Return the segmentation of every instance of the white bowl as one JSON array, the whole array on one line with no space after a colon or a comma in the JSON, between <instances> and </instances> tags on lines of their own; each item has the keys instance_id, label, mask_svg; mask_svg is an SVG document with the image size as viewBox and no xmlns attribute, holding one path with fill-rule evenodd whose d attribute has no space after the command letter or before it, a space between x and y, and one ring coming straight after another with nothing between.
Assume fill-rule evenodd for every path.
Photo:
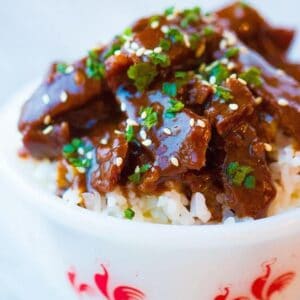
<instances>
[{"instance_id":1,"label":"white bowl","mask_svg":"<svg viewBox=\"0 0 300 300\"><path fill-rule=\"evenodd\" d=\"M40 295L33 299L100 299L123 300L148 299L153 300L234 300L251 299L267 300L276 299L299 300L300 296L300 209L296 208L286 213L260 220L234 224L193 226L161 225L120 220L112 217L101 217L96 213L78 207L68 206L46 192L34 182L16 156L19 137L16 132L16 123L20 106L32 88L32 85L16 95L0 113L1 142L0 147L0 178L5 178L4 194L7 201L3 201L2 214L5 214L5 204L12 206L14 201L25 204L26 209L20 209L15 220L22 228L15 228L31 236L30 242L25 239L19 244L22 255L27 259L34 273L39 275L39 281L32 282L32 295ZM11 281L11 288L17 287L15 282ZM28 275L23 274L25 282ZM28 210L33 212L29 217Z\"/></svg>"}]
</instances>

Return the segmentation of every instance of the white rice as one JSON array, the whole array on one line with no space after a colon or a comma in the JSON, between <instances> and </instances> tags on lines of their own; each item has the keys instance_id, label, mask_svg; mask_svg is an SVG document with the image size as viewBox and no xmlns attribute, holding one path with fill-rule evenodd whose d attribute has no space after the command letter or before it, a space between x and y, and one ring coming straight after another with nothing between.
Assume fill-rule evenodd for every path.
<instances>
[{"instance_id":1,"label":"white rice","mask_svg":"<svg viewBox=\"0 0 300 300\"><path fill-rule=\"evenodd\" d=\"M77 205L83 200L84 204L87 209L95 211L101 215L107 215L119 218L124 218L124 210L129 207L134 210L135 214L133 220L151 222L155 223L189 225L210 223L211 213L206 204L206 200L203 194L198 192L193 194L190 202L183 194L176 191L171 191L165 192L158 197L149 195L138 198L134 192L130 192L128 198L124 197L119 188L117 188L113 191L108 193L104 196L95 191L81 194L78 191L70 189L66 190L61 199L71 205ZM269 209L269 215L274 215L296 207L300 207L300 152L295 152L287 139L281 136L278 141L281 147L278 156L278 161L270 165L271 170L275 186L277 190L277 195ZM33 174L33 180L47 189L50 193L55 193L56 179L56 163L52 163L46 160L42 162L34 162L31 160L27 160L23 163L28 170L27 174ZM249 218L238 219L229 209L224 211L223 224L229 224L244 221L253 220ZM224 195L220 194L217 201L221 201Z\"/></svg>"}]
</instances>

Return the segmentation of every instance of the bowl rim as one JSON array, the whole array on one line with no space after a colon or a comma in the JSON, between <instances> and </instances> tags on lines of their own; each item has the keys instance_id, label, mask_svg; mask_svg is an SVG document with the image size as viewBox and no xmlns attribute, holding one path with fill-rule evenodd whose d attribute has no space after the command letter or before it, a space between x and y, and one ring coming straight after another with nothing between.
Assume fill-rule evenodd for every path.
<instances>
[{"instance_id":1,"label":"bowl rim","mask_svg":"<svg viewBox=\"0 0 300 300\"><path fill-rule=\"evenodd\" d=\"M19 200L28 202L41 213L44 214L57 224L94 237L95 238L103 238L111 240L145 246L160 243L160 247L175 248L181 247L188 248L194 247L201 248L205 248L215 246L230 247L237 242L238 245L255 244L286 237L292 235L300 235L300 208L294 208L282 213L262 219L230 224L196 225L188 225L156 224L147 222L131 221L109 216L100 216L99 213L73 205L71 206L62 201L57 201L57 197L46 192L35 184L30 184L20 175L18 175L15 168L11 167L6 158L5 150L0 146L0 173L4 174L11 184L19 187L18 191L22 192L23 198ZM29 95L36 82L27 85L13 96L9 97L10 101L0 109L0 123L1 129L7 121L13 122L14 118L8 117L19 113L18 106L24 98L24 94ZM15 126L10 126L14 130Z\"/></svg>"}]
</instances>

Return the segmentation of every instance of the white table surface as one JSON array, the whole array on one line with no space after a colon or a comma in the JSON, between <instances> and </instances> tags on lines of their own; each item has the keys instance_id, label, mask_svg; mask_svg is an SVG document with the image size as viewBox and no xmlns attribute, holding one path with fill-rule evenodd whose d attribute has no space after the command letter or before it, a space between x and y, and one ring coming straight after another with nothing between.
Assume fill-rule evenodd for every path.
<instances>
[{"instance_id":1,"label":"white table surface","mask_svg":"<svg viewBox=\"0 0 300 300\"><path fill-rule=\"evenodd\" d=\"M112 34L120 32L127 25L137 17L161 10L177 2L179 7L187 7L191 5L200 5L204 7L215 7L228 1L217 0L201 1L188 0L184 1L162 0L64 0L12 0L8 1L0 0L0 84L1 90L0 107L9 99L9 95L31 80L41 76L50 62L56 59L71 59L84 55L86 51L98 42L109 40ZM7 300L40 300L32 288L32 283L44 285L34 269L34 261L22 255L22 245L29 243L34 236L22 230L22 222L27 221L18 219L18 211L27 209L24 204L18 200L17 193L10 201L6 201L10 192L5 189L6 185L6 178L0 178L0 187L3 192L0 199L1 205L0 230L0 299ZM276 0L254 0L250 2L261 8L268 18L278 24L282 24L300 28L300 21L299 14L300 2L289 0L282 1ZM10 278L14 278L18 288L9 286ZM27 214L29 221L31 215L36 213L29 210ZM37 229L37 234L42 234L42 229ZM294 56L298 51L293 51Z\"/></svg>"}]
</instances>

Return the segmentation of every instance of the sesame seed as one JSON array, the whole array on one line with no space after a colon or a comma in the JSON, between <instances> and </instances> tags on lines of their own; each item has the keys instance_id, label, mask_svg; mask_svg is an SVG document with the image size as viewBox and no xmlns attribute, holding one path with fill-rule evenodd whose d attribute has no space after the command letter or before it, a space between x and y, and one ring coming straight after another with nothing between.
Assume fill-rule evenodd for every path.
<instances>
[{"instance_id":1,"label":"sesame seed","mask_svg":"<svg viewBox=\"0 0 300 300\"><path fill-rule=\"evenodd\" d=\"M154 48L153 52L156 53L161 53L162 52L162 48L161 47L158 47Z\"/></svg>"},{"instance_id":2,"label":"sesame seed","mask_svg":"<svg viewBox=\"0 0 300 300\"><path fill-rule=\"evenodd\" d=\"M114 53L115 56L119 56L121 54L121 50L116 50Z\"/></svg>"},{"instance_id":3,"label":"sesame seed","mask_svg":"<svg viewBox=\"0 0 300 300\"><path fill-rule=\"evenodd\" d=\"M116 166L120 167L122 165L123 161L124 160L120 157L117 157L116 160Z\"/></svg>"},{"instance_id":4,"label":"sesame seed","mask_svg":"<svg viewBox=\"0 0 300 300\"><path fill-rule=\"evenodd\" d=\"M79 147L77 151L79 153L77 154L84 155L85 152L83 148L81 147Z\"/></svg>"},{"instance_id":5,"label":"sesame seed","mask_svg":"<svg viewBox=\"0 0 300 300\"><path fill-rule=\"evenodd\" d=\"M227 43L229 46L233 46L236 42L236 38L234 34L232 32L228 31L224 31L223 35L224 37L225 39L226 37Z\"/></svg>"},{"instance_id":6,"label":"sesame seed","mask_svg":"<svg viewBox=\"0 0 300 300\"><path fill-rule=\"evenodd\" d=\"M209 79L209 83L211 84L215 84L216 82L216 77L215 76L211 76Z\"/></svg>"},{"instance_id":7,"label":"sesame seed","mask_svg":"<svg viewBox=\"0 0 300 300\"><path fill-rule=\"evenodd\" d=\"M227 47L227 41L224 39L223 38L220 42L219 47L221 50L225 50Z\"/></svg>"},{"instance_id":8,"label":"sesame seed","mask_svg":"<svg viewBox=\"0 0 300 300\"><path fill-rule=\"evenodd\" d=\"M91 151L87 153L86 154L86 158L90 160L93 158L93 152Z\"/></svg>"},{"instance_id":9,"label":"sesame seed","mask_svg":"<svg viewBox=\"0 0 300 300\"><path fill-rule=\"evenodd\" d=\"M261 104L263 100L262 97L256 97L254 100L255 104L259 105L260 104Z\"/></svg>"},{"instance_id":10,"label":"sesame seed","mask_svg":"<svg viewBox=\"0 0 300 300\"><path fill-rule=\"evenodd\" d=\"M136 126L140 126L139 125L135 120L131 119L127 119L126 122L128 125Z\"/></svg>"},{"instance_id":11,"label":"sesame seed","mask_svg":"<svg viewBox=\"0 0 300 300\"><path fill-rule=\"evenodd\" d=\"M247 54L248 53L248 49L244 46L240 46L242 47L239 47L239 52L242 54Z\"/></svg>"},{"instance_id":12,"label":"sesame seed","mask_svg":"<svg viewBox=\"0 0 300 300\"><path fill-rule=\"evenodd\" d=\"M246 85L247 85L247 83L244 79L240 78L237 79L241 84Z\"/></svg>"},{"instance_id":13,"label":"sesame seed","mask_svg":"<svg viewBox=\"0 0 300 300\"><path fill-rule=\"evenodd\" d=\"M163 33L167 33L169 31L169 27L167 25L163 25L161 28L161 30Z\"/></svg>"},{"instance_id":14,"label":"sesame seed","mask_svg":"<svg viewBox=\"0 0 300 300\"><path fill-rule=\"evenodd\" d=\"M44 94L42 97L42 102L43 100L44 104L48 104L50 102L50 98L48 94Z\"/></svg>"},{"instance_id":15,"label":"sesame seed","mask_svg":"<svg viewBox=\"0 0 300 300\"><path fill-rule=\"evenodd\" d=\"M189 36L187 34L183 34L183 37L185 45L187 48L190 48L191 46L189 39Z\"/></svg>"},{"instance_id":16,"label":"sesame seed","mask_svg":"<svg viewBox=\"0 0 300 300\"><path fill-rule=\"evenodd\" d=\"M102 138L101 140L100 138L100 144L105 145L109 142L108 141L106 138Z\"/></svg>"},{"instance_id":17,"label":"sesame seed","mask_svg":"<svg viewBox=\"0 0 300 300\"><path fill-rule=\"evenodd\" d=\"M139 48L136 52L136 55L139 57L143 55L144 54L146 49L143 47Z\"/></svg>"},{"instance_id":18,"label":"sesame seed","mask_svg":"<svg viewBox=\"0 0 300 300\"><path fill-rule=\"evenodd\" d=\"M144 140L148 139L147 138L147 134L145 130L143 129L141 130L140 131L140 137Z\"/></svg>"},{"instance_id":19,"label":"sesame seed","mask_svg":"<svg viewBox=\"0 0 300 300\"><path fill-rule=\"evenodd\" d=\"M131 49L135 50L139 49L139 45L135 42L132 42L130 46L131 48Z\"/></svg>"},{"instance_id":20,"label":"sesame seed","mask_svg":"<svg viewBox=\"0 0 300 300\"><path fill-rule=\"evenodd\" d=\"M167 128L163 128L163 132L167 135L171 135L172 133L171 129Z\"/></svg>"},{"instance_id":21,"label":"sesame seed","mask_svg":"<svg viewBox=\"0 0 300 300\"><path fill-rule=\"evenodd\" d=\"M143 111L141 115L141 118L144 119L148 116L147 115L146 111Z\"/></svg>"},{"instance_id":22,"label":"sesame seed","mask_svg":"<svg viewBox=\"0 0 300 300\"><path fill-rule=\"evenodd\" d=\"M86 171L87 170L83 167L76 167L77 171L82 174L84 174Z\"/></svg>"},{"instance_id":23,"label":"sesame seed","mask_svg":"<svg viewBox=\"0 0 300 300\"><path fill-rule=\"evenodd\" d=\"M138 166L136 166L135 171L135 173L139 173L140 171L140 167Z\"/></svg>"},{"instance_id":24,"label":"sesame seed","mask_svg":"<svg viewBox=\"0 0 300 300\"><path fill-rule=\"evenodd\" d=\"M229 109L233 111L235 111L240 107L235 103L230 103L229 105Z\"/></svg>"},{"instance_id":25,"label":"sesame seed","mask_svg":"<svg viewBox=\"0 0 300 300\"><path fill-rule=\"evenodd\" d=\"M177 158L173 156L170 158L170 160L171 164L177 167L179 166L179 162Z\"/></svg>"},{"instance_id":26,"label":"sesame seed","mask_svg":"<svg viewBox=\"0 0 300 300\"><path fill-rule=\"evenodd\" d=\"M287 106L288 105L288 101L287 100L283 98L279 98L278 100L278 104L281 106Z\"/></svg>"},{"instance_id":27,"label":"sesame seed","mask_svg":"<svg viewBox=\"0 0 300 300\"><path fill-rule=\"evenodd\" d=\"M145 139L147 140L142 141L142 144L145 146L150 146L152 143L153 142L149 139Z\"/></svg>"},{"instance_id":28,"label":"sesame seed","mask_svg":"<svg viewBox=\"0 0 300 300\"><path fill-rule=\"evenodd\" d=\"M146 49L144 52L145 56L146 54L147 56L152 54L153 52L153 50L151 49Z\"/></svg>"},{"instance_id":29,"label":"sesame seed","mask_svg":"<svg viewBox=\"0 0 300 300\"><path fill-rule=\"evenodd\" d=\"M68 94L64 91L62 91L60 95L60 100L63 104L64 103L66 102L68 98Z\"/></svg>"},{"instance_id":30,"label":"sesame seed","mask_svg":"<svg viewBox=\"0 0 300 300\"><path fill-rule=\"evenodd\" d=\"M150 26L151 26L151 28L155 29L159 27L159 21L156 20L152 22Z\"/></svg>"},{"instance_id":31,"label":"sesame seed","mask_svg":"<svg viewBox=\"0 0 300 300\"><path fill-rule=\"evenodd\" d=\"M206 126L205 122L202 120L197 120L196 125L197 126L202 127L200 128L205 128Z\"/></svg>"},{"instance_id":32,"label":"sesame seed","mask_svg":"<svg viewBox=\"0 0 300 300\"><path fill-rule=\"evenodd\" d=\"M195 121L193 117L191 120L190 118L189 124L192 128L195 124Z\"/></svg>"},{"instance_id":33,"label":"sesame seed","mask_svg":"<svg viewBox=\"0 0 300 300\"><path fill-rule=\"evenodd\" d=\"M53 126L51 125L47 126L42 132L45 136L46 135L50 133L53 129Z\"/></svg>"},{"instance_id":34,"label":"sesame seed","mask_svg":"<svg viewBox=\"0 0 300 300\"><path fill-rule=\"evenodd\" d=\"M45 125L49 125L51 122L51 116L50 115L46 115L43 122L44 122Z\"/></svg>"},{"instance_id":35,"label":"sesame seed","mask_svg":"<svg viewBox=\"0 0 300 300\"><path fill-rule=\"evenodd\" d=\"M236 65L234 62L229 62L227 66L228 70L232 70L235 69Z\"/></svg>"},{"instance_id":36,"label":"sesame seed","mask_svg":"<svg viewBox=\"0 0 300 300\"><path fill-rule=\"evenodd\" d=\"M264 143L264 145L265 151L270 152L271 152L273 148L271 144L267 143Z\"/></svg>"},{"instance_id":37,"label":"sesame seed","mask_svg":"<svg viewBox=\"0 0 300 300\"><path fill-rule=\"evenodd\" d=\"M235 74L232 74L228 77L231 79L237 79L237 74L233 73Z\"/></svg>"},{"instance_id":38,"label":"sesame seed","mask_svg":"<svg viewBox=\"0 0 300 300\"><path fill-rule=\"evenodd\" d=\"M282 69L278 69L277 68L276 73L278 76L282 76L286 74L285 73Z\"/></svg>"},{"instance_id":39,"label":"sesame seed","mask_svg":"<svg viewBox=\"0 0 300 300\"><path fill-rule=\"evenodd\" d=\"M68 74L69 74L73 72L74 71L74 67L71 65L70 65L66 68L65 73Z\"/></svg>"},{"instance_id":40,"label":"sesame seed","mask_svg":"<svg viewBox=\"0 0 300 300\"><path fill-rule=\"evenodd\" d=\"M176 16L175 14L171 14L167 16L166 15L166 19L169 20L167 21L174 20Z\"/></svg>"},{"instance_id":41,"label":"sesame seed","mask_svg":"<svg viewBox=\"0 0 300 300\"><path fill-rule=\"evenodd\" d=\"M202 84L207 86L211 86L211 85L208 81L204 80L201 80L201 82Z\"/></svg>"},{"instance_id":42,"label":"sesame seed","mask_svg":"<svg viewBox=\"0 0 300 300\"><path fill-rule=\"evenodd\" d=\"M222 58L220 61L221 63L227 65L229 62L228 58Z\"/></svg>"},{"instance_id":43,"label":"sesame seed","mask_svg":"<svg viewBox=\"0 0 300 300\"><path fill-rule=\"evenodd\" d=\"M119 135L124 134L119 130L114 130L114 133Z\"/></svg>"}]
</instances>

